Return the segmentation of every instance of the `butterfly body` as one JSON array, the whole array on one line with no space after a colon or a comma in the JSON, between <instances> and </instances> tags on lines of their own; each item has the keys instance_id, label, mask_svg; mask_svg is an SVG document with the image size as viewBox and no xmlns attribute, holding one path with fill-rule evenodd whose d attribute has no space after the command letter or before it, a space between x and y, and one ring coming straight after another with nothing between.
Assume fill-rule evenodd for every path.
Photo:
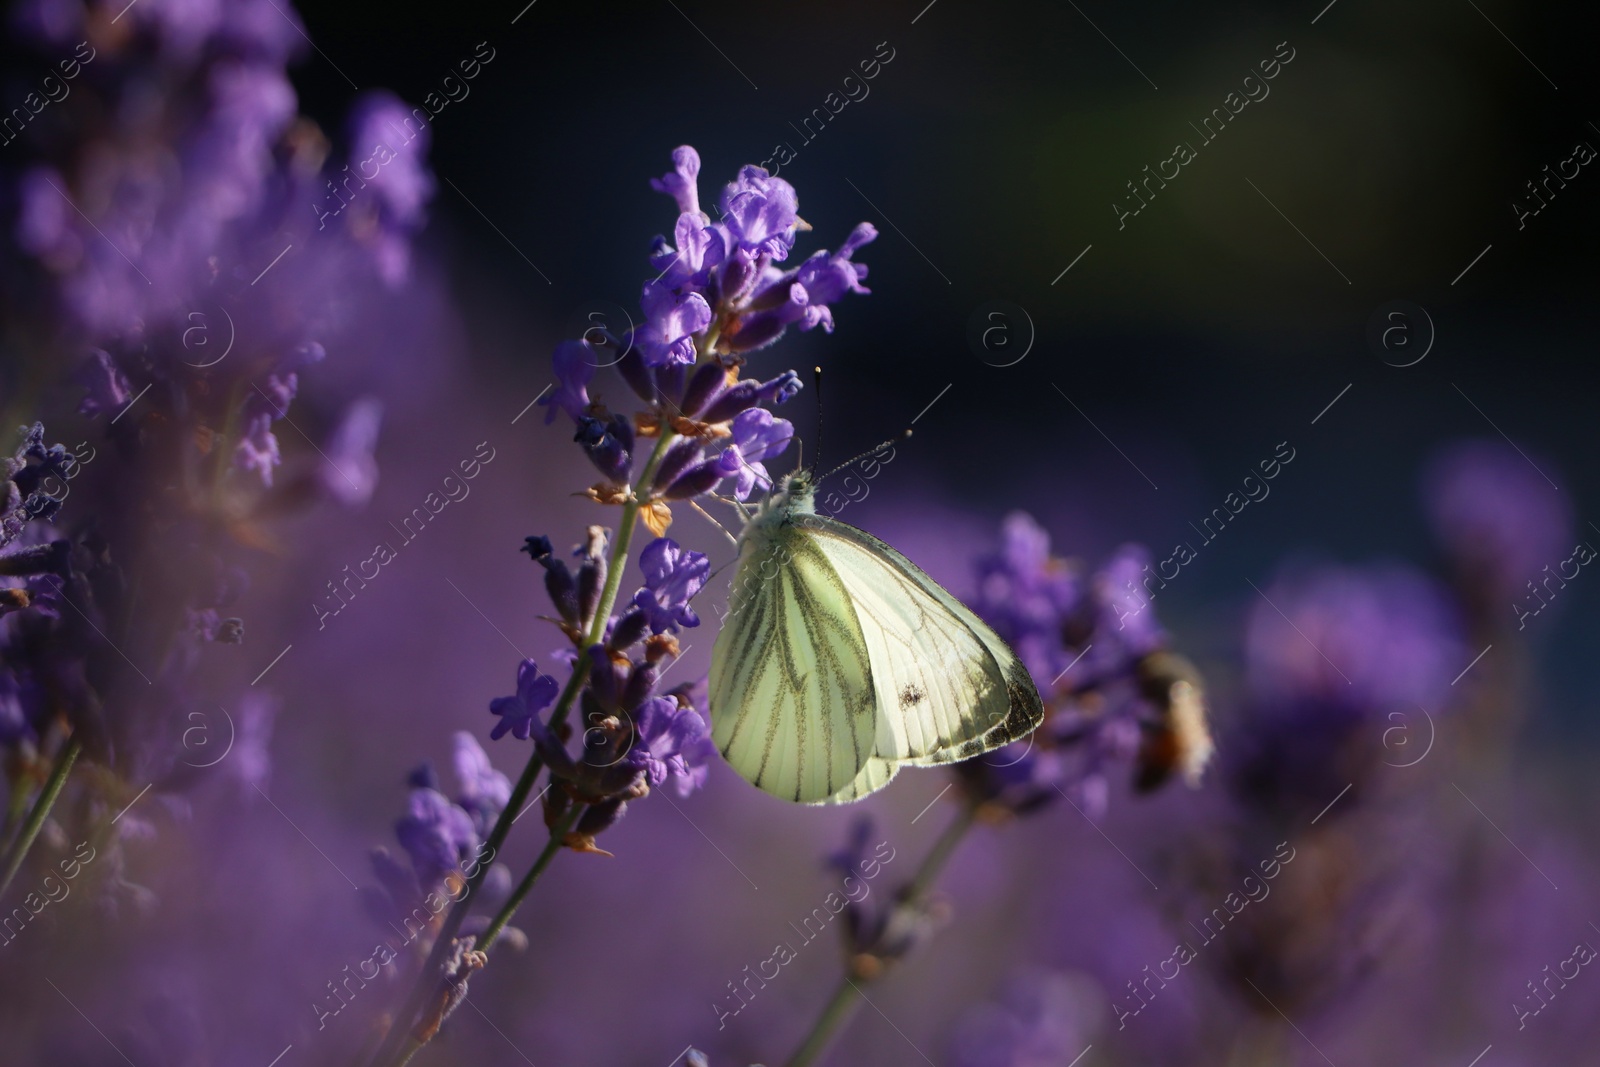
<instances>
[{"instance_id":1,"label":"butterfly body","mask_svg":"<svg viewBox=\"0 0 1600 1067\"><path fill-rule=\"evenodd\" d=\"M1010 648L966 607L892 547L862 530L815 512L810 474L801 471L770 495L740 536L740 565L711 661L710 694L714 741L732 766L761 789L790 801L815 804L852 802L882 787L905 765L935 765L967 759L1030 733L1043 718L1042 704L1030 676Z\"/></svg>"}]
</instances>

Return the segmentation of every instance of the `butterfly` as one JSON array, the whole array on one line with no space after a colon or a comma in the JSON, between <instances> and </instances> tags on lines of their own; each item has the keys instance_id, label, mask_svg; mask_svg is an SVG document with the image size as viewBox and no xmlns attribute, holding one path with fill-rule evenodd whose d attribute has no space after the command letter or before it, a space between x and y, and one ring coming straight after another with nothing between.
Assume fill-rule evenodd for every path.
<instances>
[{"instance_id":1,"label":"butterfly","mask_svg":"<svg viewBox=\"0 0 1600 1067\"><path fill-rule=\"evenodd\" d=\"M751 783L782 799L810 805L854 802L887 785L901 767L947 764L971 758L1031 733L1043 720L1043 706L1035 684L1019 658L991 628L906 557L873 535L815 511L813 475L801 469L770 494L739 535L739 567L712 656L709 693L714 742L728 763Z\"/></svg>"}]
</instances>

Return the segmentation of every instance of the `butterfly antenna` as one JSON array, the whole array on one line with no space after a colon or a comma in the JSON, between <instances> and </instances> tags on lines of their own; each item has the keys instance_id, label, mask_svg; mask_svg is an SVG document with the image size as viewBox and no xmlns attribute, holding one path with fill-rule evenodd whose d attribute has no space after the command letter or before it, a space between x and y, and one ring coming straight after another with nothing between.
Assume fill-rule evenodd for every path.
<instances>
[{"instance_id":1,"label":"butterfly antenna","mask_svg":"<svg viewBox=\"0 0 1600 1067\"><path fill-rule=\"evenodd\" d=\"M834 474L849 467L859 461L872 456L912 436L913 431L909 427L900 434L867 451L862 453L829 471L815 480L818 483Z\"/></svg>"},{"instance_id":2,"label":"butterfly antenna","mask_svg":"<svg viewBox=\"0 0 1600 1067\"><path fill-rule=\"evenodd\" d=\"M817 428L814 446L815 456L815 462L820 465L822 452L820 447L822 427L822 392L821 388L822 368L814 365L814 387L816 395L816 410L817 414L816 423ZM803 456L800 468L804 469Z\"/></svg>"}]
</instances>

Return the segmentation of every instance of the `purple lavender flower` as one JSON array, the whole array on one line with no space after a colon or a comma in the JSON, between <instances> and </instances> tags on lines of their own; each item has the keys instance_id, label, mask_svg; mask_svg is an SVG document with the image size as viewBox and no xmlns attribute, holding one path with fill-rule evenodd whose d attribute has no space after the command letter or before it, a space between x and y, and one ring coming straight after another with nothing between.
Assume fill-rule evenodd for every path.
<instances>
[{"instance_id":1,"label":"purple lavender flower","mask_svg":"<svg viewBox=\"0 0 1600 1067\"><path fill-rule=\"evenodd\" d=\"M547 407L546 424L553 422L558 410L563 411L575 421L587 413L590 406L587 387L593 376L598 362L592 346L585 340L562 341L556 348L553 358L556 388L553 392L538 401L539 405Z\"/></svg>"},{"instance_id":2,"label":"purple lavender flower","mask_svg":"<svg viewBox=\"0 0 1600 1067\"><path fill-rule=\"evenodd\" d=\"M396 823L395 832L400 845L411 858L419 882L424 886L436 885L474 853L478 845L478 838L471 815L439 791L437 779L425 765L413 774L407 814Z\"/></svg>"},{"instance_id":3,"label":"purple lavender flower","mask_svg":"<svg viewBox=\"0 0 1600 1067\"><path fill-rule=\"evenodd\" d=\"M792 186L785 180L771 176L764 168L747 164L740 171L736 180L725 186L719 201L722 218L738 249L750 257L765 256L774 261L783 261L792 247L798 223L798 198Z\"/></svg>"},{"instance_id":4,"label":"purple lavender flower","mask_svg":"<svg viewBox=\"0 0 1600 1067\"><path fill-rule=\"evenodd\" d=\"M1000 549L978 560L978 589L970 605L1017 652L1043 692L1071 662L1066 656L1062 635L1066 620L1076 614L1084 600L1083 583L1071 565L1050 555L1050 535L1028 514L1014 511L1003 520Z\"/></svg>"},{"instance_id":5,"label":"purple lavender flower","mask_svg":"<svg viewBox=\"0 0 1600 1067\"><path fill-rule=\"evenodd\" d=\"M536 662L531 659L526 659L519 665L517 691L515 695L496 698L490 704L490 712L501 717L500 721L491 732L491 739L497 740L509 731L519 740L528 740L538 714L555 702L560 686L554 677L540 674Z\"/></svg>"},{"instance_id":6,"label":"purple lavender flower","mask_svg":"<svg viewBox=\"0 0 1600 1067\"><path fill-rule=\"evenodd\" d=\"M675 632L681 627L696 627L701 622L689 603L703 587L710 572L710 559L703 553L683 550L673 539L663 537L654 540L640 553L639 566L645 577L645 586L634 596L633 605L648 616L651 630L655 633Z\"/></svg>"},{"instance_id":7,"label":"purple lavender flower","mask_svg":"<svg viewBox=\"0 0 1600 1067\"><path fill-rule=\"evenodd\" d=\"M1102 993L1093 979L1029 968L1008 981L999 1003L982 1005L967 1011L958 1021L952 1043L952 1063L957 1067L1052 1067L1069 1062L1084 1051L1102 1014Z\"/></svg>"},{"instance_id":8,"label":"purple lavender flower","mask_svg":"<svg viewBox=\"0 0 1600 1067\"><path fill-rule=\"evenodd\" d=\"M775 418L765 408L750 408L734 418L731 424L732 439L717 460L719 470L724 476L736 478L734 497L739 500L746 500L758 485L770 490L773 481L762 461L780 455L787 447L794 433L793 426L789 421Z\"/></svg>"},{"instance_id":9,"label":"purple lavender flower","mask_svg":"<svg viewBox=\"0 0 1600 1067\"><path fill-rule=\"evenodd\" d=\"M1000 549L978 560L978 591L970 604L1017 652L1047 698L1047 721L1030 738L955 766L970 802L1022 815L1064 795L1093 819L1105 813L1109 792L1108 773L1113 766L1136 763L1135 786L1154 789L1178 769L1193 786L1212 751L1198 674L1185 660L1164 651L1167 637L1138 582L1148 556L1140 546L1124 545L1085 583L1075 565L1051 555L1048 534L1028 515L1018 512L1005 518Z\"/></svg>"},{"instance_id":10,"label":"purple lavender flower","mask_svg":"<svg viewBox=\"0 0 1600 1067\"><path fill-rule=\"evenodd\" d=\"M1527 598L1527 589L1571 553L1573 517L1568 499L1541 476L1541 470L1554 470L1543 457L1538 470L1508 445L1486 440L1468 440L1449 445L1435 454L1424 469L1424 500L1433 531L1475 597L1493 604L1491 610L1499 616L1503 602Z\"/></svg>"},{"instance_id":11,"label":"purple lavender flower","mask_svg":"<svg viewBox=\"0 0 1600 1067\"><path fill-rule=\"evenodd\" d=\"M322 491L335 500L350 507L359 507L370 500L377 487L378 467L374 454L382 420L383 405L377 399L366 398L355 401L348 407L325 450L327 462L316 467Z\"/></svg>"},{"instance_id":12,"label":"purple lavender flower","mask_svg":"<svg viewBox=\"0 0 1600 1067\"><path fill-rule=\"evenodd\" d=\"M609 482L620 485L626 483L631 468L634 437L632 422L627 416L619 414L606 421L588 416L580 416L574 440L580 444L593 464Z\"/></svg>"},{"instance_id":13,"label":"purple lavender flower","mask_svg":"<svg viewBox=\"0 0 1600 1067\"><path fill-rule=\"evenodd\" d=\"M470 732L458 730L453 736L453 763L459 790L456 803L470 814L478 835L486 837L508 802L512 790L509 778L494 768L487 754Z\"/></svg>"},{"instance_id":14,"label":"purple lavender flower","mask_svg":"<svg viewBox=\"0 0 1600 1067\"><path fill-rule=\"evenodd\" d=\"M685 145L672 150L673 170L659 178L650 179L651 188L674 197L681 213L699 214L697 181L701 166L700 157L693 147Z\"/></svg>"},{"instance_id":15,"label":"purple lavender flower","mask_svg":"<svg viewBox=\"0 0 1600 1067\"><path fill-rule=\"evenodd\" d=\"M641 304L646 320L636 335L637 344L647 366L661 366L665 364L693 364L698 356L694 337L709 326L714 316L705 298L698 293L677 295L658 282L645 285Z\"/></svg>"},{"instance_id":16,"label":"purple lavender flower","mask_svg":"<svg viewBox=\"0 0 1600 1067\"><path fill-rule=\"evenodd\" d=\"M659 786L670 779L679 797L686 797L705 782L715 750L706 722L693 707L680 703L670 695L647 700L637 714L637 735L646 756L644 764L647 778L651 786Z\"/></svg>"},{"instance_id":17,"label":"purple lavender flower","mask_svg":"<svg viewBox=\"0 0 1600 1067\"><path fill-rule=\"evenodd\" d=\"M1371 714L1395 708L1441 708L1454 677L1467 660L1457 620L1443 592L1427 577L1404 565L1380 565L1368 567L1327 566L1286 570L1266 591L1267 599L1253 605L1247 629L1246 662L1251 691L1262 708L1292 710L1309 703L1347 708Z\"/></svg>"},{"instance_id":18,"label":"purple lavender flower","mask_svg":"<svg viewBox=\"0 0 1600 1067\"><path fill-rule=\"evenodd\" d=\"M1265 591L1273 605L1257 604L1247 625L1245 657L1250 698L1248 726L1231 745L1230 783L1246 803L1273 806L1319 803L1353 781L1359 786L1382 758L1390 722L1417 724L1447 708L1452 682L1469 659L1453 609L1443 592L1426 577L1402 565L1330 566L1289 568Z\"/></svg>"}]
</instances>

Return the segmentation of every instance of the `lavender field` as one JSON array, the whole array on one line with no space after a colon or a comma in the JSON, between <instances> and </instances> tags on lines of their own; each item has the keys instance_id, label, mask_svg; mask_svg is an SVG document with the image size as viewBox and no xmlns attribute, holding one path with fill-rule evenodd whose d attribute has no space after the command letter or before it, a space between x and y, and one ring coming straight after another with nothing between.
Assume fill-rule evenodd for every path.
<instances>
[{"instance_id":1,"label":"lavender field","mask_svg":"<svg viewBox=\"0 0 1600 1067\"><path fill-rule=\"evenodd\" d=\"M694 3L295 7L286 0L17 0L5 12L0 155L0 1067L377 1067L469 1065L1092 1067L1517 1067L1600 1064L1600 795L1597 791L1600 495L1594 440L1595 126L1576 10L1441 1L1399 11L1358 4L819 3L804 8Z\"/></svg>"}]
</instances>

